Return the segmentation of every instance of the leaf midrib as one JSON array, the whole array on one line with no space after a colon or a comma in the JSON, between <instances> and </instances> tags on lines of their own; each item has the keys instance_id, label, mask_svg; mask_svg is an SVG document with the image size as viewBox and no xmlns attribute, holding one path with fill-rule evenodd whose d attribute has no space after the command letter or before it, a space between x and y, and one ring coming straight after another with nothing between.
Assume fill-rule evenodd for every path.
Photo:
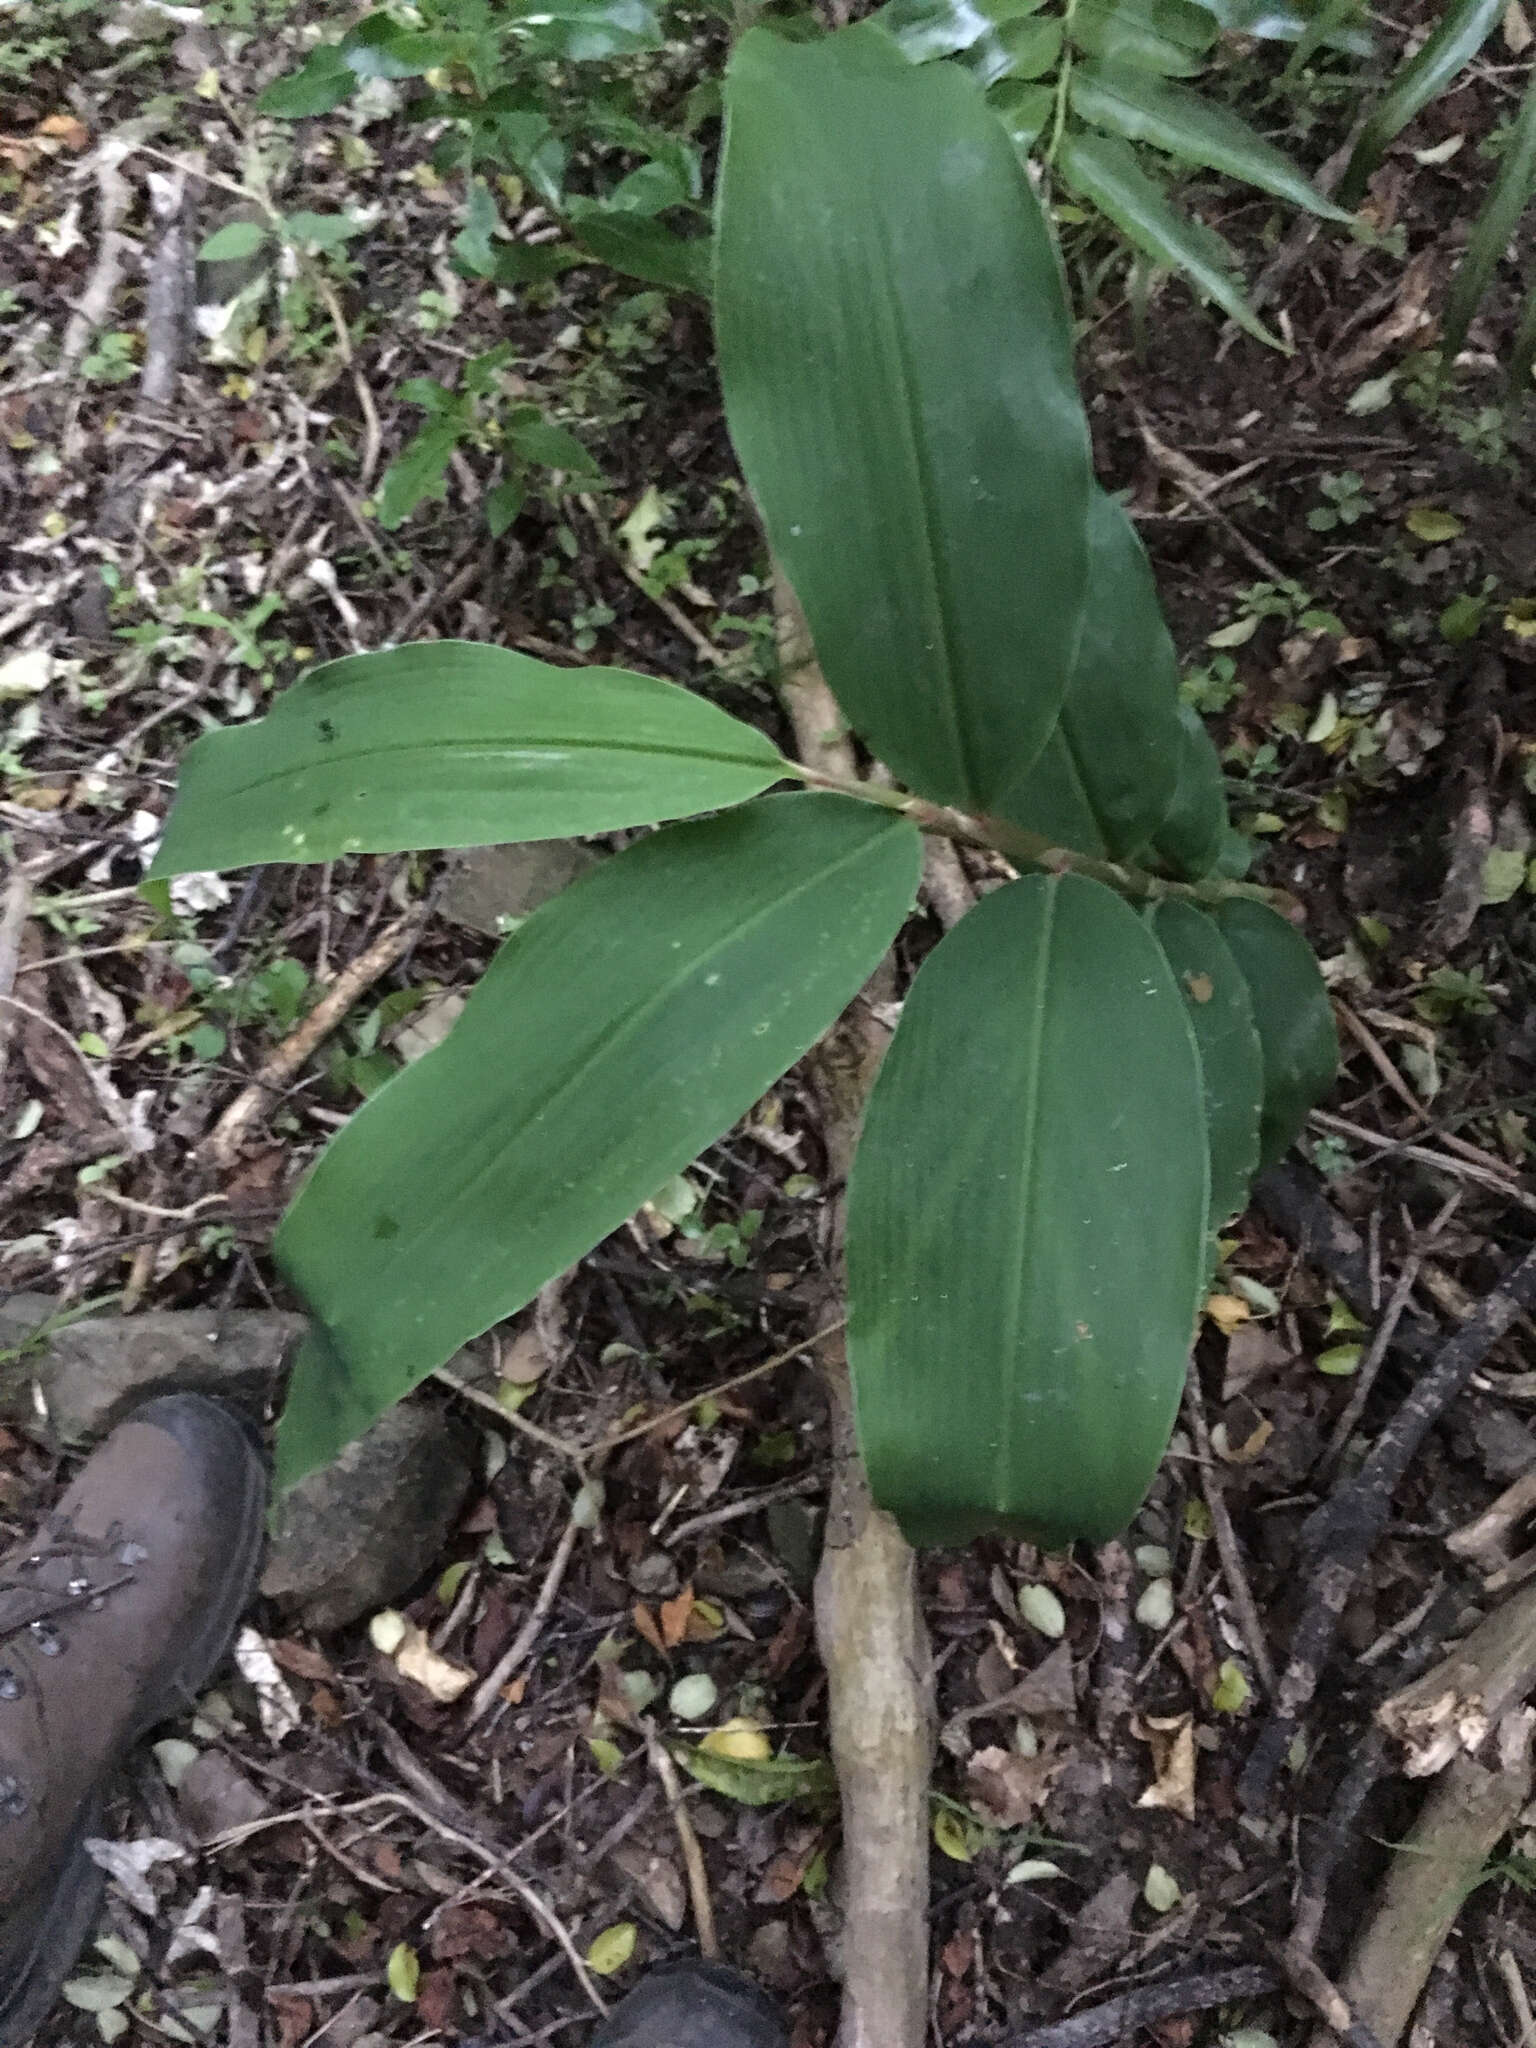
<instances>
[{"instance_id":1,"label":"leaf midrib","mask_svg":"<svg viewBox=\"0 0 1536 2048\"><path fill-rule=\"evenodd\" d=\"M585 1085L595 1064L638 1033L642 1023L674 997L680 988L753 930L815 888L869 857L888 835L880 831L830 864L819 867L791 890L780 894L744 921L739 921L706 953L693 955L689 966L658 987L651 995L622 1013L613 1026L520 1120L513 1134L496 1142L483 1161L458 1180L450 1206L435 1213L434 1230L476 1196L508 1148L532 1123L554 1112L575 1089ZM392 1241L395 1256L401 1256L407 1247L423 1243L423 1232ZM344 1357L346 1351L336 1326L327 1325ZM484 1115L482 1120L489 1131L491 1119Z\"/></svg>"},{"instance_id":2,"label":"leaf midrib","mask_svg":"<svg viewBox=\"0 0 1536 2048\"><path fill-rule=\"evenodd\" d=\"M503 758L510 754L547 752L576 753L606 753L664 760L699 762L764 771L777 766L787 775L792 769L775 753L773 760L703 748L663 746L646 743L551 736L519 746L509 741L474 742L449 740L409 741L333 753L334 743L328 743L325 752L289 763L252 779L228 784L224 793L231 798L248 795L298 774L329 769L341 774L360 764L393 756L415 754L458 760Z\"/></svg>"},{"instance_id":3,"label":"leaf midrib","mask_svg":"<svg viewBox=\"0 0 1536 2048\"><path fill-rule=\"evenodd\" d=\"M1038 1138L1045 1021L1059 877L1045 880L1044 910L1035 960L1035 977L1028 1017L1029 1030L1021 1039L1025 1057L1023 1154L1024 1170L1017 1214L1016 1239L1001 1333L1000 1357L1016 1362L999 1421L993 1480L994 1509L1001 1516L1013 1511L1009 1482L1017 1406L1010 1393L1016 1374L1025 1292L1027 1242L1036 1217L1040 1153Z\"/></svg>"}]
</instances>

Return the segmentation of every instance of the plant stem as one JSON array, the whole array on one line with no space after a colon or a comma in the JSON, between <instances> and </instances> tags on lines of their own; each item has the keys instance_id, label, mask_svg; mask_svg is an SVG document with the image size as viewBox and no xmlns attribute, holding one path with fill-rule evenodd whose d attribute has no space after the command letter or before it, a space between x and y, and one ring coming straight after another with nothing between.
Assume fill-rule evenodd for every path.
<instances>
[{"instance_id":1,"label":"plant stem","mask_svg":"<svg viewBox=\"0 0 1536 2048\"><path fill-rule=\"evenodd\" d=\"M1071 39L1071 28L1075 16L1077 0L1066 0L1062 23L1063 37L1060 68L1055 87L1055 96L1050 139L1044 154L1044 162L1053 167L1064 131L1074 54Z\"/></svg>"},{"instance_id":2,"label":"plant stem","mask_svg":"<svg viewBox=\"0 0 1536 2048\"><path fill-rule=\"evenodd\" d=\"M1014 863L1048 873L1075 873L1102 883L1134 901L1154 902L1172 898L1215 907L1236 897L1259 901L1288 916L1292 900L1285 891L1222 877L1181 882L1129 864L1097 859L1054 844L1049 838L995 817L973 817L902 791L822 773L788 761L785 769L810 787L832 791L886 807L910 818L921 829L973 847L1001 853Z\"/></svg>"}]
</instances>

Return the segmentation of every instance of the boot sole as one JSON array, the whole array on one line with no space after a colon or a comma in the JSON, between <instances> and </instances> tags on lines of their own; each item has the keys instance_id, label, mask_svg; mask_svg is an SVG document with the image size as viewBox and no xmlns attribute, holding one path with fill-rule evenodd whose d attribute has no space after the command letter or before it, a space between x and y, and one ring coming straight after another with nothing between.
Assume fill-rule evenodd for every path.
<instances>
[{"instance_id":1,"label":"boot sole","mask_svg":"<svg viewBox=\"0 0 1536 2048\"><path fill-rule=\"evenodd\" d=\"M226 1430L237 1451L239 1496L232 1522L227 1568L165 1689L150 1701L131 1738L104 1778L151 1729L191 1704L228 1653L257 1578L263 1544L268 1486L265 1463L254 1439L230 1411L202 1396L167 1396L139 1413L169 1427L182 1418ZM0 1985L0 2048L22 2048L49 2014L96 1924L105 1890L105 1873L91 1860L84 1843L100 1833L104 1795L99 1791L87 1800L75 1823L56 1871L31 1908L23 1907L17 1917L31 1929L28 1945L21 1958L3 1957L11 1981Z\"/></svg>"}]
</instances>

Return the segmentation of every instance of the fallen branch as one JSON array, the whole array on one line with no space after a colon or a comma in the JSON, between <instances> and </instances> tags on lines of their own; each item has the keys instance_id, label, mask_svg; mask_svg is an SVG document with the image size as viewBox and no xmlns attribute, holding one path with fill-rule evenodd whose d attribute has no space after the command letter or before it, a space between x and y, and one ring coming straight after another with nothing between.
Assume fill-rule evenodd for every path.
<instances>
[{"instance_id":1,"label":"fallen branch","mask_svg":"<svg viewBox=\"0 0 1536 2048\"><path fill-rule=\"evenodd\" d=\"M1477 1754L1496 1724L1536 1685L1536 1586L1530 1586L1488 1615L1436 1665L1377 1707L1377 1723L1403 1748L1403 1771L1411 1778L1441 1772L1459 1753Z\"/></svg>"},{"instance_id":2,"label":"fallen branch","mask_svg":"<svg viewBox=\"0 0 1536 2048\"><path fill-rule=\"evenodd\" d=\"M225 1111L200 1150L212 1165L227 1170L233 1166L248 1128L266 1103L287 1084L321 1043L338 1026L357 999L402 958L419 931L420 918L413 916L398 920L337 976L321 1000L259 1068L254 1080Z\"/></svg>"},{"instance_id":3,"label":"fallen branch","mask_svg":"<svg viewBox=\"0 0 1536 2048\"><path fill-rule=\"evenodd\" d=\"M817 1643L827 1673L831 1753L839 1784L843 1823L841 1955L843 1998L837 2048L923 2048L927 2033L929 1785L934 1739L931 1654L917 1593L916 1557L892 1518L873 1505L857 1444L841 1326L825 1332L814 1347L830 1401L833 1453L825 1542L814 1593ZM867 1009L856 1005L808 1057L807 1065L820 1108L829 1184L828 1307L841 1291L844 1196L865 1101L885 1044ZM847 780L855 769L840 713L814 661L804 620L782 576L776 582L783 697L805 765Z\"/></svg>"},{"instance_id":4,"label":"fallen branch","mask_svg":"<svg viewBox=\"0 0 1536 2048\"><path fill-rule=\"evenodd\" d=\"M1420 1379L1377 1440L1357 1475L1312 1514L1301 1533L1301 1562L1312 1589L1293 1636L1288 1661L1272 1711L1253 1748L1239 1784L1240 1797L1250 1810L1262 1805L1315 1689L1353 1585L1387 1525L1393 1495L1427 1434L1515 1318L1536 1301L1536 1250L1530 1251L1514 1266L1442 1348L1432 1368Z\"/></svg>"},{"instance_id":5,"label":"fallen branch","mask_svg":"<svg viewBox=\"0 0 1536 2048\"><path fill-rule=\"evenodd\" d=\"M1354 2013L1370 2026L1384 2048L1393 2048L1407 2027L1429 1973L1470 1890L1475 1886L1496 1843L1515 1821L1531 1790L1530 1713L1511 1714L1499 1731L1499 1756L1493 1769L1467 1756L1457 1757L1433 1788L1410 1835L1400 1846L1382 1882L1373 1910L1339 1986ZM1331 2035L1318 2031L1309 2048L1333 2048Z\"/></svg>"},{"instance_id":6,"label":"fallen branch","mask_svg":"<svg viewBox=\"0 0 1536 2048\"><path fill-rule=\"evenodd\" d=\"M683 1791L671 1758L648 1719L641 1722L650 1765L663 1790L682 1853L700 1951L706 1959L716 1960L720 1953L705 1862L697 1833L683 1802Z\"/></svg>"},{"instance_id":7,"label":"fallen branch","mask_svg":"<svg viewBox=\"0 0 1536 2048\"><path fill-rule=\"evenodd\" d=\"M1251 1964L1140 1986L1078 2015L1006 2040L1002 2048L1105 2048L1135 2039L1140 2029L1163 2019L1199 2012L1277 1990L1283 1981L1280 1971L1269 1964Z\"/></svg>"}]
</instances>

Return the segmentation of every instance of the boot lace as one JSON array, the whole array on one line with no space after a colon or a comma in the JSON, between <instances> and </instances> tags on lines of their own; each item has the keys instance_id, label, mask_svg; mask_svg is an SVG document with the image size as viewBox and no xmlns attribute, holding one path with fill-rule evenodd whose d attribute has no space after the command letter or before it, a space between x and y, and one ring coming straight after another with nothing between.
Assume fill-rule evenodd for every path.
<instances>
[{"instance_id":1,"label":"boot lace","mask_svg":"<svg viewBox=\"0 0 1536 2048\"><path fill-rule=\"evenodd\" d=\"M27 1691L31 1656L59 1657L69 1646L58 1621L67 1614L98 1611L113 1592L132 1581L135 1567L148 1555L143 1547L127 1539L116 1524L101 1539L82 1534L68 1515L48 1514L30 1550L0 1570L0 1704L20 1700ZM25 1785L0 1756L0 1822L25 1816L32 1804Z\"/></svg>"}]
</instances>

